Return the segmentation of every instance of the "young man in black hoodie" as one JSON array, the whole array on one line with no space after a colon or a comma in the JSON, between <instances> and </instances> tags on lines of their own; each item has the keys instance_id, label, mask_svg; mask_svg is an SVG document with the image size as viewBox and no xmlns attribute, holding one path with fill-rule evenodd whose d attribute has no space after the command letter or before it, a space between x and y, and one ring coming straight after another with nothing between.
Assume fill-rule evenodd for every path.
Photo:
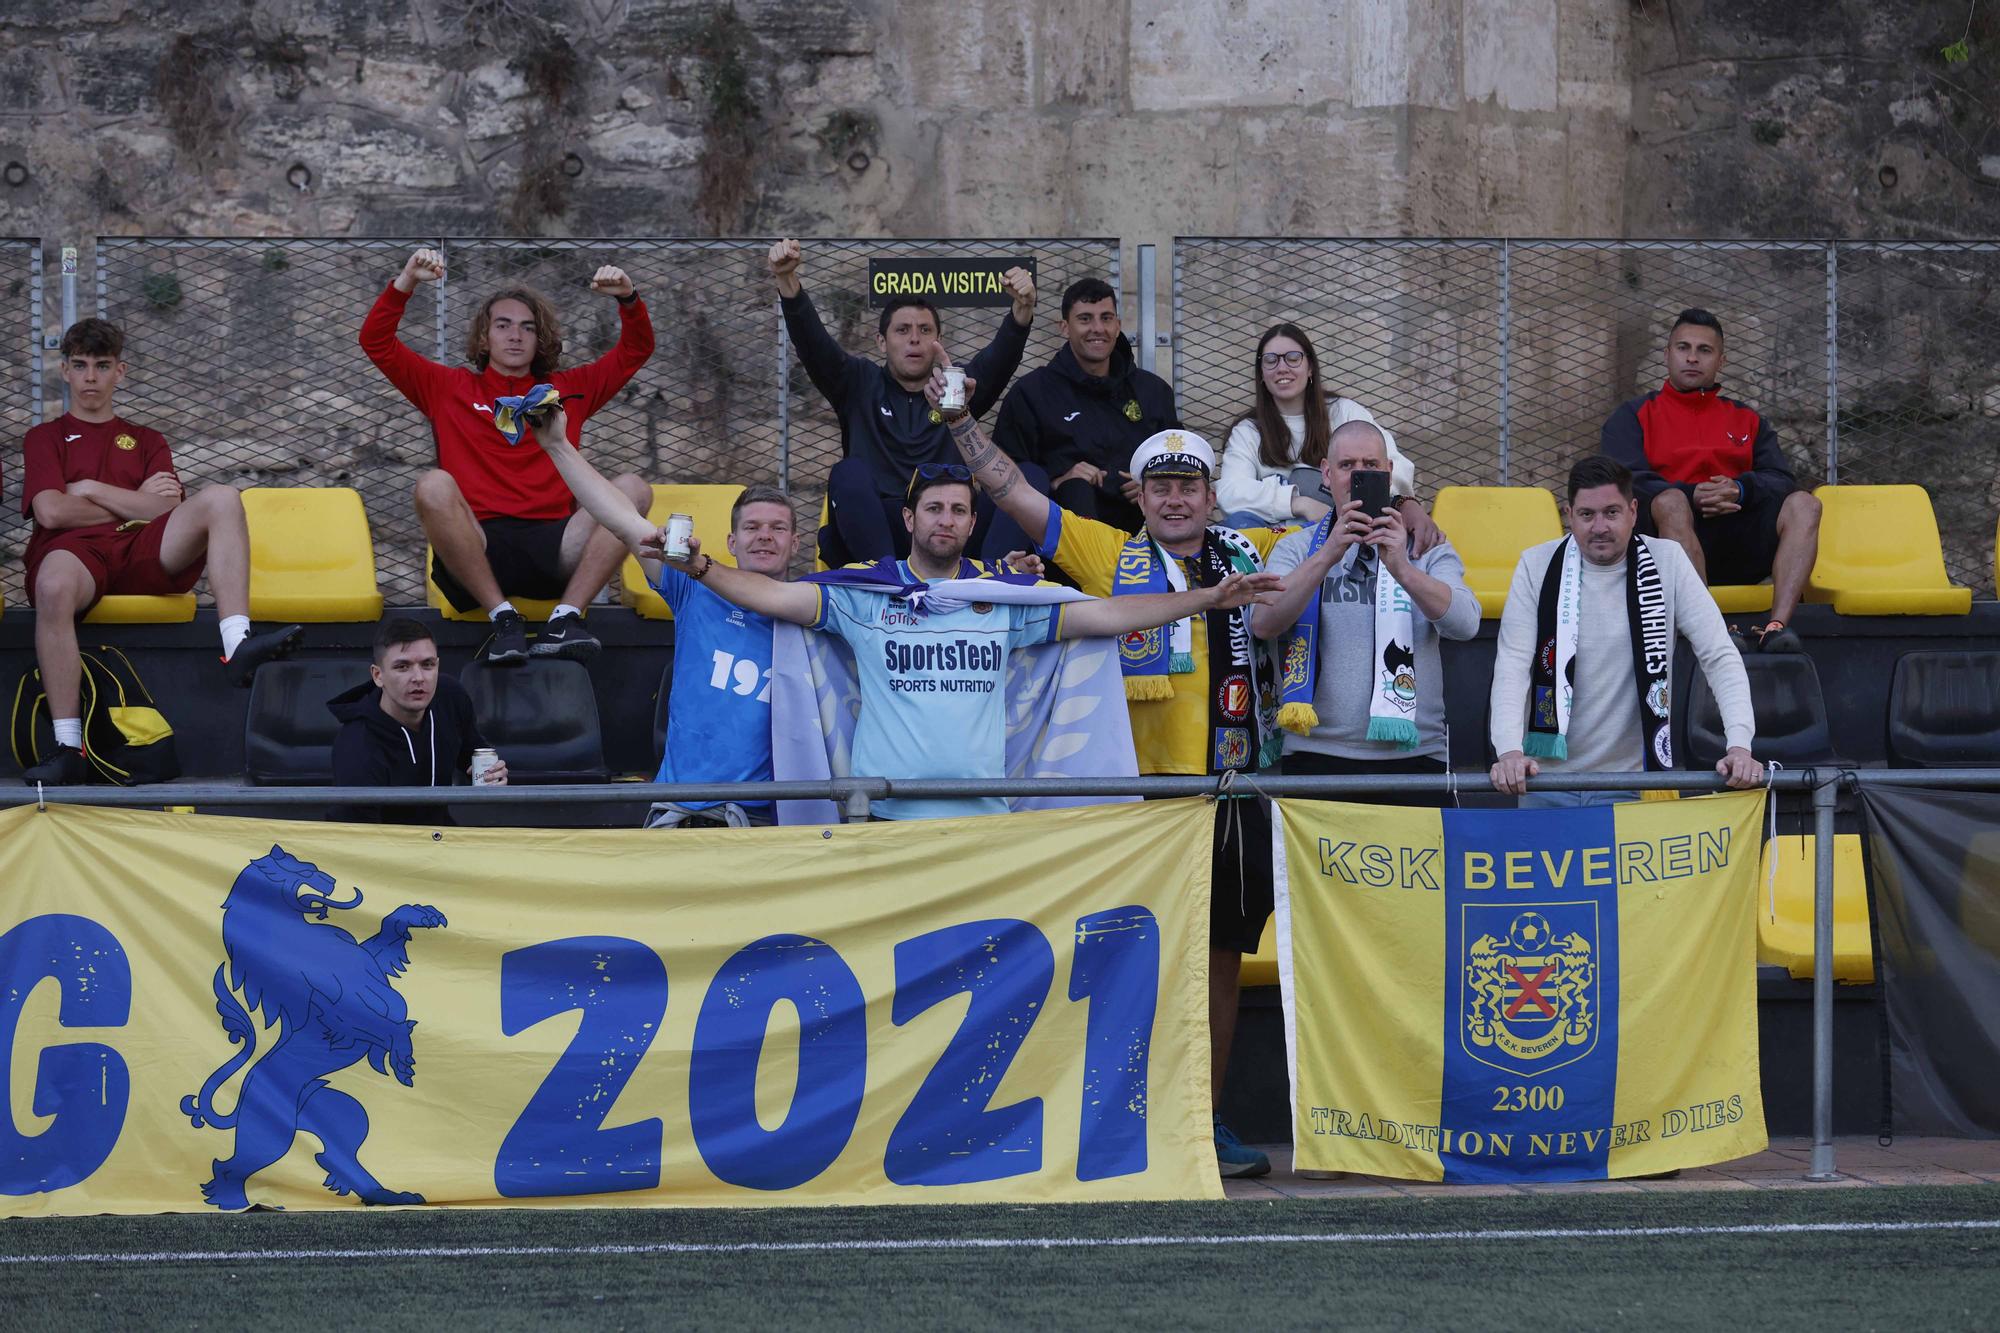
<instances>
[{"instance_id":1,"label":"young man in black hoodie","mask_svg":"<svg viewBox=\"0 0 2000 1333\"><path fill-rule=\"evenodd\" d=\"M1180 428L1172 387L1162 378L1138 367L1131 344L1121 331L1115 289L1099 278L1084 278L1064 291L1059 329L1068 342L1047 365L1022 377L1006 396L995 423L992 440L1017 463L1040 465L1053 480L1052 498L1066 510L1136 533L1145 526L1128 466L1136 446L1160 431Z\"/></svg>"},{"instance_id":2,"label":"young man in black hoodie","mask_svg":"<svg viewBox=\"0 0 2000 1333\"><path fill-rule=\"evenodd\" d=\"M877 343L883 362L849 354L825 328L800 279L801 249L797 240L774 242L767 257L789 339L812 381L840 419L843 456L827 477L832 521L819 532L821 558L830 566L909 555L909 534L902 517L906 487L918 466L958 462L944 423L923 394L932 369L940 360L941 319L935 306L919 297L892 298L879 314ZM979 417L998 399L1021 360L1035 308L1036 294L1033 276L1018 266L1002 275L1012 308L1001 318L991 341L965 367L971 414ZM1004 518L996 522L993 506L982 496L976 498L976 524L968 550L992 558L1029 545L1017 526Z\"/></svg>"},{"instance_id":3,"label":"young man in black hoodie","mask_svg":"<svg viewBox=\"0 0 2000 1333\"><path fill-rule=\"evenodd\" d=\"M422 787L455 785L456 775L469 770L475 750L484 747L469 694L455 678L440 673L438 651L429 628L409 618L391 618L381 623L374 640L371 683L357 686L328 701L329 710L343 723L333 748L334 784L342 787ZM340 816L353 822L452 823L449 812L441 807L395 806L357 806L344 809ZM483 786L507 782L505 760L497 760L482 779Z\"/></svg>"}]
</instances>

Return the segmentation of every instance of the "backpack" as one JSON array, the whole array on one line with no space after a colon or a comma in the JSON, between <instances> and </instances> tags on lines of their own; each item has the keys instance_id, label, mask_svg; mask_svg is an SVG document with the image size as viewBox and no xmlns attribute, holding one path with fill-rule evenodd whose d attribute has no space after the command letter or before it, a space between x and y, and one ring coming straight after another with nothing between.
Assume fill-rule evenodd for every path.
<instances>
[{"instance_id":1,"label":"backpack","mask_svg":"<svg viewBox=\"0 0 2000 1333\"><path fill-rule=\"evenodd\" d=\"M171 781L181 775L171 728L125 654L115 646L101 645L79 653L81 667L80 698L86 760L108 781L125 786ZM53 755L55 745L39 670L30 668L20 679L14 697L11 733L12 753L23 770Z\"/></svg>"}]
</instances>

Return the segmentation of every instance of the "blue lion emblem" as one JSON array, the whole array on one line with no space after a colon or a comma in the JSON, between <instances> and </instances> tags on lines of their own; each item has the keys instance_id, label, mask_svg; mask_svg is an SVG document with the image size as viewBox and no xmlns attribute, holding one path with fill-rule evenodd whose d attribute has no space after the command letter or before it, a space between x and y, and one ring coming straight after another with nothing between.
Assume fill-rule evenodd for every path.
<instances>
[{"instance_id":1,"label":"blue lion emblem","mask_svg":"<svg viewBox=\"0 0 2000 1333\"><path fill-rule=\"evenodd\" d=\"M275 846L239 873L223 906L223 939L228 962L216 970L213 986L224 1031L241 1049L210 1076L196 1096L183 1097L180 1107L195 1127L236 1128L233 1157L213 1162L214 1177L201 1187L207 1202L221 1209L246 1209L248 1179L283 1158L301 1130L318 1138L324 1150L315 1156L329 1190L372 1204L423 1204L420 1194L386 1189L357 1159L370 1122L360 1101L326 1084L325 1077L366 1057L377 1073L391 1071L405 1087L414 1082L413 1027L404 1000L390 983L407 968L411 930L444 927L446 918L431 906L404 905L383 918L376 934L364 942L325 920L329 909L347 911L361 904L361 892L338 900L333 877ZM277 1042L245 1076L234 1112L220 1114L213 1097L255 1054L257 1040L250 1013L262 1009L263 1027L282 1024Z\"/></svg>"}]
</instances>

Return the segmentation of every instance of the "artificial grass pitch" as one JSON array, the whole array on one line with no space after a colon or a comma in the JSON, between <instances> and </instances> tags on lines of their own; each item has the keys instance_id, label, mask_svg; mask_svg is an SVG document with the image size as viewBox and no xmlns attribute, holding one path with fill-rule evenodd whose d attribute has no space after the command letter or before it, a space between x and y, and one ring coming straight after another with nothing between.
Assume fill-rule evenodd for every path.
<instances>
[{"instance_id":1,"label":"artificial grass pitch","mask_svg":"<svg viewBox=\"0 0 2000 1333\"><path fill-rule=\"evenodd\" d=\"M580 1317L594 1327L812 1325L1533 1328L1672 1327L1990 1327L2000 1304L2000 1185L1626 1194L1577 1192L1516 1198L1421 1198L1080 1206L733 1210L461 1211L0 1221L0 1329L211 1325L537 1327ZM1687 1234L1531 1235L1635 1229L1691 1228ZM1845 1230L1870 1223L1919 1230Z\"/></svg>"}]
</instances>

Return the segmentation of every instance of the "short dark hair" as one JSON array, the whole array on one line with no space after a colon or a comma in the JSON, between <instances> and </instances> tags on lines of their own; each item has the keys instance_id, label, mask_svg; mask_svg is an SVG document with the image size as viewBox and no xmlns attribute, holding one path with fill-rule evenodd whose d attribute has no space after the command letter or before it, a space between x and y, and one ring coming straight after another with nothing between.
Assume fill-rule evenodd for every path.
<instances>
[{"instance_id":1,"label":"short dark hair","mask_svg":"<svg viewBox=\"0 0 2000 1333\"><path fill-rule=\"evenodd\" d=\"M1063 293L1060 308L1061 318L1067 319L1073 306L1079 302L1094 303L1109 299L1116 303L1118 292L1104 280L1096 277L1086 277L1070 284Z\"/></svg>"},{"instance_id":2,"label":"short dark hair","mask_svg":"<svg viewBox=\"0 0 2000 1333\"><path fill-rule=\"evenodd\" d=\"M118 326L102 318L92 317L77 321L64 332L60 344L60 353L63 360L80 355L89 357L108 356L115 360L122 360L125 339L123 332Z\"/></svg>"},{"instance_id":3,"label":"short dark hair","mask_svg":"<svg viewBox=\"0 0 2000 1333\"><path fill-rule=\"evenodd\" d=\"M428 625L412 618L397 616L383 620L378 626L373 639L372 661L378 666L384 661L391 649L400 645L424 641L435 641L435 633Z\"/></svg>"},{"instance_id":4,"label":"short dark hair","mask_svg":"<svg viewBox=\"0 0 2000 1333\"><path fill-rule=\"evenodd\" d=\"M1682 310L1676 317L1669 331L1670 338L1673 331L1684 325L1691 325L1713 330L1720 341L1725 335L1719 319L1711 312L1703 308L1691 307Z\"/></svg>"},{"instance_id":5,"label":"short dark hair","mask_svg":"<svg viewBox=\"0 0 2000 1333\"><path fill-rule=\"evenodd\" d=\"M730 520L731 532L737 527L743 509L754 504L776 504L784 507L789 512L793 512L790 498L782 491L773 486L759 484L744 487L732 505Z\"/></svg>"},{"instance_id":6,"label":"short dark hair","mask_svg":"<svg viewBox=\"0 0 2000 1333\"><path fill-rule=\"evenodd\" d=\"M931 301L916 296L904 295L890 298L884 306L878 321L878 335L885 336L892 318L898 310L906 308L921 308L929 314L939 334L943 333L942 321L937 308Z\"/></svg>"},{"instance_id":7,"label":"short dark hair","mask_svg":"<svg viewBox=\"0 0 2000 1333\"><path fill-rule=\"evenodd\" d=\"M1567 501L1573 504L1580 491L1608 485L1615 485L1623 497L1629 500L1633 498L1633 474L1625 465L1610 457L1601 454L1586 456L1573 465L1567 480Z\"/></svg>"},{"instance_id":8,"label":"short dark hair","mask_svg":"<svg viewBox=\"0 0 2000 1333\"><path fill-rule=\"evenodd\" d=\"M976 489L971 469L962 464L938 463L919 465L913 472L904 500L904 507L914 512L926 492L930 489L948 485L965 486L972 498L976 499Z\"/></svg>"}]
</instances>

